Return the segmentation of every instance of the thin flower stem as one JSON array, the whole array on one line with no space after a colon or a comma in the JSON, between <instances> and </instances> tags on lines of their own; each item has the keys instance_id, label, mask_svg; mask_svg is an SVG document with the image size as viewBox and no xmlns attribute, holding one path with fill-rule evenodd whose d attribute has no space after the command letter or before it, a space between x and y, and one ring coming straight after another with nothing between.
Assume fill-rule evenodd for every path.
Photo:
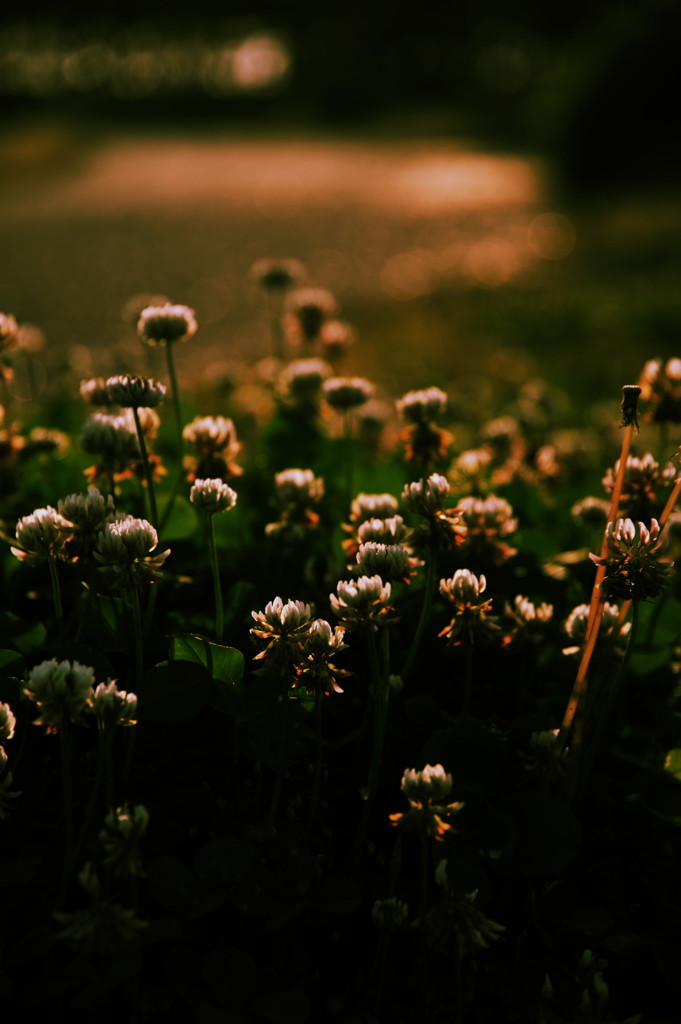
<instances>
[{"instance_id":1,"label":"thin flower stem","mask_svg":"<svg viewBox=\"0 0 681 1024\"><path fill-rule=\"evenodd\" d=\"M585 644L576 679L556 741L554 749L557 760L565 749L579 703L583 700L586 691L589 667L595 646L604 609L604 599L601 589L601 584L605 576L605 564L598 564L591 597ZM618 471L612 493L607 523L615 522L621 497L627 460L629 455L634 427L633 423L624 428ZM607 524L600 552L601 559L606 558L608 547Z\"/></svg>"},{"instance_id":2,"label":"thin flower stem","mask_svg":"<svg viewBox=\"0 0 681 1024\"><path fill-rule=\"evenodd\" d=\"M469 714L472 692L472 684L473 674L472 670L473 660L473 644L467 641L464 645L464 693L462 705L462 712L464 716Z\"/></svg>"},{"instance_id":3,"label":"thin flower stem","mask_svg":"<svg viewBox=\"0 0 681 1024\"><path fill-rule=\"evenodd\" d=\"M272 345L272 354L276 359L281 360L284 358L284 334L282 326L282 299L271 291L267 291L267 303Z\"/></svg>"},{"instance_id":4,"label":"thin flower stem","mask_svg":"<svg viewBox=\"0 0 681 1024\"><path fill-rule=\"evenodd\" d=\"M214 525L214 514L207 511L207 527L211 565L211 570L213 579L215 618L215 634L217 643L222 643L223 629L223 605L221 584Z\"/></svg>"},{"instance_id":5,"label":"thin flower stem","mask_svg":"<svg viewBox=\"0 0 681 1024\"><path fill-rule=\"evenodd\" d=\"M347 409L343 414L343 434L345 453L345 468L346 506L350 508L354 494L354 446L351 427L352 419L352 413Z\"/></svg>"},{"instance_id":6,"label":"thin flower stem","mask_svg":"<svg viewBox=\"0 0 681 1024\"><path fill-rule=\"evenodd\" d=\"M60 641L63 645L64 639L64 624L63 609L61 597L61 590L55 560L52 556L48 556L47 560L49 569L54 604L55 614Z\"/></svg>"},{"instance_id":7,"label":"thin flower stem","mask_svg":"<svg viewBox=\"0 0 681 1024\"><path fill-rule=\"evenodd\" d=\"M409 651L401 672L401 678L405 682L410 674L414 664L425 628L430 618L434 595L436 571L437 569L433 544L430 542L427 555L423 591L423 601L420 614Z\"/></svg>"},{"instance_id":8,"label":"thin flower stem","mask_svg":"<svg viewBox=\"0 0 681 1024\"><path fill-rule=\"evenodd\" d=\"M137 408L133 407L133 413L143 467L147 484L147 488L152 525L157 529L159 524L155 492L152 474L148 455L148 451Z\"/></svg>"},{"instance_id":9,"label":"thin flower stem","mask_svg":"<svg viewBox=\"0 0 681 1024\"><path fill-rule=\"evenodd\" d=\"M419 897L419 920L418 925L419 961L423 999L427 1014L430 1010L431 996L428 975L428 961L426 945L426 921L428 890L428 869L429 865L428 846L428 837L427 832L423 831L420 838L421 849L420 862Z\"/></svg>"},{"instance_id":10,"label":"thin flower stem","mask_svg":"<svg viewBox=\"0 0 681 1024\"><path fill-rule=\"evenodd\" d=\"M174 412L176 440L176 459L171 490L160 525L159 530L163 529L168 521L178 495L182 480L183 434L183 421L179 385L174 357L173 344L169 343L165 345L168 374L170 379Z\"/></svg>"},{"instance_id":11,"label":"thin flower stem","mask_svg":"<svg viewBox=\"0 0 681 1024\"><path fill-rule=\"evenodd\" d=\"M311 798L307 832L308 840L311 836L320 796L323 770L323 740L322 717L322 693L320 687L316 685L314 696L315 735L314 766L313 785Z\"/></svg>"}]
</instances>

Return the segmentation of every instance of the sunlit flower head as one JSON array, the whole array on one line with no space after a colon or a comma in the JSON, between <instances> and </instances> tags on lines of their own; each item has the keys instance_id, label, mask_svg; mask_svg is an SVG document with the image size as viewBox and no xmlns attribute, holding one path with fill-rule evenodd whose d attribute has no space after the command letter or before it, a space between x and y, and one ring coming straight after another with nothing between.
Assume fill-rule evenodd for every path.
<instances>
[{"instance_id":1,"label":"sunlit flower head","mask_svg":"<svg viewBox=\"0 0 681 1024\"><path fill-rule=\"evenodd\" d=\"M442 840L453 827L445 820L461 810L465 806L461 802L445 804L452 787L452 776L446 772L442 764L426 765L422 770L406 769L402 778L401 789L410 804L408 812L389 815L392 822L409 831L423 832L437 840Z\"/></svg>"},{"instance_id":2,"label":"sunlit flower head","mask_svg":"<svg viewBox=\"0 0 681 1024\"><path fill-rule=\"evenodd\" d=\"M326 358L335 363L341 359L352 345L356 343L357 337L355 330L347 323L340 320L334 319L325 321L322 327L320 337L321 350Z\"/></svg>"},{"instance_id":3,"label":"sunlit flower head","mask_svg":"<svg viewBox=\"0 0 681 1024\"><path fill-rule=\"evenodd\" d=\"M446 394L440 388L430 387L425 389L409 391L396 403L399 414L407 423L416 424L426 424L438 421L442 415L446 412L448 399Z\"/></svg>"},{"instance_id":4,"label":"sunlit flower head","mask_svg":"<svg viewBox=\"0 0 681 1024\"><path fill-rule=\"evenodd\" d=\"M67 721L79 723L92 699L95 677L94 670L75 661L60 661L53 659L43 662L31 670L23 687L25 695L36 705L41 715L35 720L35 724L45 726L47 733L57 733Z\"/></svg>"},{"instance_id":5,"label":"sunlit flower head","mask_svg":"<svg viewBox=\"0 0 681 1024\"><path fill-rule=\"evenodd\" d=\"M384 580L391 581L404 578L408 573L410 562L409 550L400 543L380 543L369 541L360 545L356 557L356 571L363 577L378 575Z\"/></svg>"},{"instance_id":6,"label":"sunlit flower head","mask_svg":"<svg viewBox=\"0 0 681 1024\"><path fill-rule=\"evenodd\" d=\"M337 618L349 629L368 626L375 630L379 625L387 625L391 620L392 607L390 606L391 584L377 575L373 576L362 576L355 580L338 582L336 593L329 596L332 609Z\"/></svg>"},{"instance_id":7,"label":"sunlit flower head","mask_svg":"<svg viewBox=\"0 0 681 1024\"><path fill-rule=\"evenodd\" d=\"M196 418L184 427L182 438L194 446L196 455L185 460L189 471L188 475L190 480L214 478L228 479L241 474L242 470L234 461L243 447L238 440L235 426L232 419L221 416L206 416Z\"/></svg>"},{"instance_id":8,"label":"sunlit flower head","mask_svg":"<svg viewBox=\"0 0 681 1024\"><path fill-rule=\"evenodd\" d=\"M145 343L153 347L186 341L196 333L198 326L194 310L185 305L167 303L160 306L149 306L142 311L137 326L137 330L140 337Z\"/></svg>"},{"instance_id":9,"label":"sunlit flower head","mask_svg":"<svg viewBox=\"0 0 681 1024\"><path fill-rule=\"evenodd\" d=\"M136 694L119 689L115 680L110 680L106 683L100 683L96 686L91 702L91 710L99 721L106 726L114 727L135 725L138 699Z\"/></svg>"},{"instance_id":10,"label":"sunlit flower head","mask_svg":"<svg viewBox=\"0 0 681 1024\"><path fill-rule=\"evenodd\" d=\"M162 404L166 394L166 387L161 383L153 379L127 375L116 375L108 378L106 382L107 391L111 402L125 408L138 409L142 407L154 408Z\"/></svg>"},{"instance_id":11,"label":"sunlit flower head","mask_svg":"<svg viewBox=\"0 0 681 1024\"><path fill-rule=\"evenodd\" d=\"M518 521L514 516L512 506L504 499L491 494L485 498L470 496L462 498L457 506L463 524L466 528L466 536L461 549L473 557L501 564L515 554L516 550L507 545L504 539L517 529Z\"/></svg>"},{"instance_id":12,"label":"sunlit flower head","mask_svg":"<svg viewBox=\"0 0 681 1024\"><path fill-rule=\"evenodd\" d=\"M373 395L375 389L373 384L364 378L356 377L350 378L334 377L325 381L323 387L323 395L325 400L331 407L340 412L346 412L364 405Z\"/></svg>"},{"instance_id":13,"label":"sunlit flower head","mask_svg":"<svg viewBox=\"0 0 681 1024\"><path fill-rule=\"evenodd\" d=\"M646 453L642 457L628 456L624 471L622 490L618 509L629 518L648 520L652 516L661 512L666 498L666 493L675 480L677 471L673 465L667 465L663 470L651 453ZM602 482L607 494L612 494L620 467L619 459L613 468L609 468Z\"/></svg>"},{"instance_id":14,"label":"sunlit flower head","mask_svg":"<svg viewBox=\"0 0 681 1024\"><path fill-rule=\"evenodd\" d=\"M506 603L505 610L505 616L508 624L504 642L506 644L518 641L540 642L545 635L545 627L551 620L553 616L553 606L547 603L536 604L522 595L517 595L514 599L513 604Z\"/></svg>"},{"instance_id":15,"label":"sunlit flower head","mask_svg":"<svg viewBox=\"0 0 681 1024\"><path fill-rule=\"evenodd\" d=\"M319 503L324 495L324 479L315 476L313 470L292 468L281 471L275 475L276 498L282 505L309 505Z\"/></svg>"},{"instance_id":16,"label":"sunlit flower head","mask_svg":"<svg viewBox=\"0 0 681 1024\"><path fill-rule=\"evenodd\" d=\"M606 647L608 651L618 657L622 657L626 649L626 639L631 629L631 622L620 622L620 607L616 604L610 603L606 601L603 606L602 617L598 635L600 644ZM589 604L580 604L574 608L568 617L564 625L565 631L574 644L564 648L562 653L568 655L576 654L583 650L586 640L590 609Z\"/></svg>"},{"instance_id":17,"label":"sunlit flower head","mask_svg":"<svg viewBox=\"0 0 681 1024\"><path fill-rule=\"evenodd\" d=\"M356 526L369 519L385 519L394 516L398 509L398 500L392 495L387 493L379 494L373 494L359 493L352 502L350 519L352 524Z\"/></svg>"},{"instance_id":18,"label":"sunlit flower head","mask_svg":"<svg viewBox=\"0 0 681 1024\"><path fill-rule=\"evenodd\" d=\"M16 725L16 719L9 704L0 702L0 741L4 742L13 738Z\"/></svg>"},{"instance_id":19,"label":"sunlit flower head","mask_svg":"<svg viewBox=\"0 0 681 1024\"><path fill-rule=\"evenodd\" d=\"M488 599L479 600L486 589L486 579L484 575L477 576L468 569L458 569L451 578L441 579L439 586L440 594L454 605L454 616L449 625L442 630L439 635L446 637L448 642L454 646L491 641L497 637L500 631L496 620L490 613L492 601Z\"/></svg>"},{"instance_id":20,"label":"sunlit flower head","mask_svg":"<svg viewBox=\"0 0 681 1024\"><path fill-rule=\"evenodd\" d=\"M296 687L302 687L311 693L322 692L328 694L332 692L343 693L337 679L347 674L346 670L338 669L331 659L348 647L343 641L345 630L342 626L332 627L325 619L315 619L310 624L308 630L301 639L295 668L296 676Z\"/></svg>"},{"instance_id":21,"label":"sunlit flower head","mask_svg":"<svg viewBox=\"0 0 681 1024\"><path fill-rule=\"evenodd\" d=\"M402 517L397 515L384 518L373 518L365 520L358 526L357 535L360 545L370 542L393 545L405 543L408 539L410 532L406 526Z\"/></svg>"},{"instance_id":22,"label":"sunlit flower head","mask_svg":"<svg viewBox=\"0 0 681 1024\"><path fill-rule=\"evenodd\" d=\"M79 438L79 445L84 452L100 457L105 467L117 473L127 469L130 463L139 459L139 446L134 426L125 415L112 415L101 413L95 413L85 422Z\"/></svg>"},{"instance_id":23,"label":"sunlit flower head","mask_svg":"<svg viewBox=\"0 0 681 1024\"><path fill-rule=\"evenodd\" d=\"M51 558L66 558L66 544L73 532L72 523L51 506L43 508L37 509L29 515L23 517L18 521L15 531L16 546L11 548L12 553L20 560L29 565L37 565Z\"/></svg>"},{"instance_id":24,"label":"sunlit flower head","mask_svg":"<svg viewBox=\"0 0 681 1024\"><path fill-rule=\"evenodd\" d=\"M641 600L659 595L668 583L673 563L662 557L665 541L657 519L650 520L650 528L640 521L637 525L629 518L619 518L606 526L607 550L605 557L590 555L594 562L605 567L605 575L600 587L607 596L635 600Z\"/></svg>"},{"instance_id":25,"label":"sunlit flower head","mask_svg":"<svg viewBox=\"0 0 681 1024\"><path fill-rule=\"evenodd\" d=\"M337 307L335 298L328 290L320 288L299 288L289 293L286 305L289 323L295 325L295 332L303 342L311 343L317 339L325 321L335 314Z\"/></svg>"},{"instance_id":26,"label":"sunlit flower head","mask_svg":"<svg viewBox=\"0 0 681 1024\"><path fill-rule=\"evenodd\" d=\"M604 527L608 517L609 507L609 502L599 498L591 496L587 496L574 504L571 509L571 515L585 524L589 526L597 526Z\"/></svg>"},{"instance_id":27,"label":"sunlit flower head","mask_svg":"<svg viewBox=\"0 0 681 1024\"><path fill-rule=\"evenodd\" d=\"M208 513L213 514L231 509L236 504L237 498L236 492L219 478L217 479L206 479L196 480L190 491L190 501L196 507Z\"/></svg>"},{"instance_id":28,"label":"sunlit flower head","mask_svg":"<svg viewBox=\"0 0 681 1024\"><path fill-rule=\"evenodd\" d=\"M674 357L665 361L658 359L649 360L644 367L639 382L641 399L647 406L645 418L654 422L668 422L677 423L681 422L681 359Z\"/></svg>"},{"instance_id":29,"label":"sunlit flower head","mask_svg":"<svg viewBox=\"0 0 681 1024\"><path fill-rule=\"evenodd\" d=\"M446 507L451 491L450 485L447 479L440 474L434 473L425 480L417 480L406 485L402 492L402 500L408 510L427 517L432 516Z\"/></svg>"},{"instance_id":30,"label":"sunlit flower head","mask_svg":"<svg viewBox=\"0 0 681 1024\"><path fill-rule=\"evenodd\" d=\"M289 658L301 639L309 632L312 622L311 606L300 601L290 599L286 601L277 596L261 611L251 613L256 624L249 632L264 646L255 659L283 657Z\"/></svg>"},{"instance_id":31,"label":"sunlit flower head","mask_svg":"<svg viewBox=\"0 0 681 1024\"><path fill-rule=\"evenodd\" d=\"M307 406L316 406L319 400L323 383L332 373L332 367L323 360L318 358L294 360L284 367L278 379L278 388L283 397L296 404Z\"/></svg>"},{"instance_id":32,"label":"sunlit flower head","mask_svg":"<svg viewBox=\"0 0 681 1024\"><path fill-rule=\"evenodd\" d=\"M107 524L98 536L94 556L98 564L98 570L100 577L111 589L138 588L161 579L163 563L171 551L157 551L158 537L156 530L148 521L129 516Z\"/></svg>"}]
</instances>

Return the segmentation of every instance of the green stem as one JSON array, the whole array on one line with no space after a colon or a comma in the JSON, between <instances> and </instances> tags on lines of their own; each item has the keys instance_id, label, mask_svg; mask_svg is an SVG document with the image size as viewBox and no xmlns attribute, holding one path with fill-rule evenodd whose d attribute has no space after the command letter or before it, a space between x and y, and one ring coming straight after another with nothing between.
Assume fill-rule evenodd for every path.
<instances>
[{"instance_id":1,"label":"green stem","mask_svg":"<svg viewBox=\"0 0 681 1024\"><path fill-rule=\"evenodd\" d=\"M424 1006L428 1015L430 1008L430 990L427 966L428 962L426 944L426 921L428 886L428 836L425 830L421 833L420 842L421 847L420 866L419 893L419 923L418 932L419 954L419 963Z\"/></svg>"},{"instance_id":2,"label":"green stem","mask_svg":"<svg viewBox=\"0 0 681 1024\"><path fill-rule=\"evenodd\" d=\"M63 610L61 596L61 590L55 561L53 557L49 556L47 560L50 574L55 614L60 641L63 645L64 639L64 625Z\"/></svg>"},{"instance_id":3,"label":"green stem","mask_svg":"<svg viewBox=\"0 0 681 1024\"><path fill-rule=\"evenodd\" d=\"M160 526L161 531L168 522L182 482L183 432L183 421L178 378L174 359L173 344L169 343L165 346L168 374L170 379L174 412L176 439L176 459L171 490Z\"/></svg>"},{"instance_id":4,"label":"green stem","mask_svg":"<svg viewBox=\"0 0 681 1024\"><path fill-rule=\"evenodd\" d=\"M323 770L323 741L322 718L322 693L320 687L316 685L314 697L315 731L315 741L313 785L308 823L308 841L311 836L320 795Z\"/></svg>"},{"instance_id":5,"label":"green stem","mask_svg":"<svg viewBox=\"0 0 681 1024\"><path fill-rule=\"evenodd\" d=\"M214 513L207 512L207 527L214 593L215 623L215 634L217 643L222 643L223 629L223 605L220 575L214 527Z\"/></svg>"},{"instance_id":6,"label":"green stem","mask_svg":"<svg viewBox=\"0 0 681 1024\"><path fill-rule=\"evenodd\" d=\"M413 667L424 631L430 617L434 596L436 569L436 563L433 545L430 543L428 549L423 590L423 601L420 616L415 630L410 648L401 673L402 681L406 681Z\"/></svg>"},{"instance_id":7,"label":"green stem","mask_svg":"<svg viewBox=\"0 0 681 1024\"><path fill-rule=\"evenodd\" d=\"M282 787L285 770L286 741L288 732L289 704L289 686L288 665L284 673L285 683L285 688L281 697L281 706L279 722L279 730L275 781L267 821L267 834L273 834Z\"/></svg>"},{"instance_id":8,"label":"green stem","mask_svg":"<svg viewBox=\"0 0 681 1024\"><path fill-rule=\"evenodd\" d=\"M159 523L155 492L152 474L148 455L148 451L137 408L133 407L132 411L135 423L142 462L146 480L152 526L158 528Z\"/></svg>"},{"instance_id":9,"label":"green stem","mask_svg":"<svg viewBox=\"0 0 681 1024\"><path fill-rule=\"evenodd\" d=\"M346 507L350 508L354 494L354 445L351 428L351 412L346 410L343 414L343 435L345 451L346 489Z\"/></svg>"}]
</instances>

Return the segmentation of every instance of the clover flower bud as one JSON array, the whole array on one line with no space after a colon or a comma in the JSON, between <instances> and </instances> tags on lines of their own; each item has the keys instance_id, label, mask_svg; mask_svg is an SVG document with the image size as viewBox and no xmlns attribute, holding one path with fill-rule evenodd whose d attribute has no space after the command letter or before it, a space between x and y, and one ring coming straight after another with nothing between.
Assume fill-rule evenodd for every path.
<instances>
[{"instance_id":1,"label":"clover flower bud","mask_svg":"<svg viewBox=\"0 0 681 1024\"><path fill-rule=\"evenodd\" d=\"M45 726L47 733L57 733L67 721L78 723L82 720L82 716L93 700L94 670L75 661L60 661L52 659L43 662L29 672L28 679L23 686L23 690L28 699L35 703L41 714L34 724Z\"/></svg>"},{"instance_id":2,"label":"clover flower bud","mask_svg":"<svg viewBox=\"0 0 681 1024\"><path fill-rule=\"evenodd\" d=\"M166 387L161 383L153 379L127 375L118 375L107 378L106 386L110 401L125 408L138 409L142 407L154 408L162 404L166 394Z\"/></svg>"},{"instance_id":3,"label":"clover flower bud","mask_svg":"<svg viewBox=\"0 0 681 1024\"><path fill-rule=\"evenodd\" d=\"M102 578L112 590L133 587L141 587L148 583L158 582L162 575L162 566L170 551L157 552L158 538L156 530L148 521L130 516L108 523L98 536L96 547L93 553L95 560L99 563L98 570Z\"/></svg>"},{"instance_id":4,"label":"clover flower bud","mask_svg":"<svg viewBox=\"0 0 681 1024\"><path fill-rule=\"evenodd\" d=\"M125 727L135 725L138 699L136 694L118 689L116 681L110 680L106 683L99 683L95 689L91 703L91 710L102 724L113 727L121 726Z\"/></svg>"},{"instance_id":5,"label":"clover flower bud","mask_svg":"<svg viewBox=\"0 0 681 1024\"><path fill-rule=\"evenodd\" d=\"M18 521L15 530L16 547L11 547L12 554L20 560L35 567L48 559L66 557L65 552L66 545L73 532L73 524L56 510L49 506L44 508L37 509L29 515L23 517Z\"/></svg>"},{"instance_id":6,"label":"clover flower bud","mask_svg":"<svg viewBox=\"0 0 681 1024\"><path fill-rule=\"evenodd\" d=\"M185 342L196 333L198 326L194 310L184 305L167 303L160 306L149 306L142 311L136 327L141 340L151 347L167 345L176 342Z\"/></svg>"},{"instance_id":7,"label":"clover flower bud","mask_svg":"<svg viewBox=\"0 0 681 1024\"><path fill-rule=\"evenodd\" d=\"M363 576L378 575L384 580L389 581L404 578L408 573L410 561L408 548L401 544L383 544L383 543L369 542L360 544L356 557L356 571Z\"/></svg>"},{"instance_id":8,"label":"clover flower bud","mask_svg":"<svg viewBox=\"0 0 681 1024\"><path fill-rule=\"evenodd\" d=\"M414 481L406 485L402 493L402 499L407 509L426 517L432 517L438 512L444 510L451 491L450 485L446 478L440 474L433 473L425 480Z\"/></svg>"},{"instance_id":9,"label":"clover flower bud","mask_svg":"<svg viewBox=\"0 0 681 1024\"><path fill-rule=\"evenodd\" d=\"M338 412L347 412L365 404L373 395L375 389L373 384L364 378L358 377L349 378L335 377L325 381L323 385L323 395L326 402Z\"/></svg>"},{"instance_id":10,"label":"clover flower bud","mask_svg":"<svg viewBox=\"0 0 681 1024\"><path fill-rule=\"evenodd\" d=\"M210 514L228 510L235 506L237 499L237 495L235 491L220 479L204 479L195 481L190 492L190 501L198 508Z\"/></svg>"},{"instance_id":11,"label":"clover flower bud","mask_svg":"<svg viewBox=\"0 0 681 1024\"><path fill-rule=\"evenodd\" d=\"M12 739L15 731L16 723L16 719L9 705L0 701L0 741L4 741Z\"/></svg>"},{"instance_id":12,"label":"clover flower bud","mask_svg":"<svg viewBox=\"0 0 681 1024\"><path fill-rule=\"evenodd\" d=\"M394 896L386 899L378 899L374 902L371 913L373 921L380 930L389 932L398 930L407 920L409 915L408 905Z\"/></svg>"},{"instance_id":13,"label":"clover flower bud","mask_svg":"<svg viewBox=\"0 0 681 1024\"><path fill-rule=\"evenodd\" d=\"M425 389L408 391L396 404L399 414L407 423L424 425L436 421L446 412L448 400L447 395L440 389L436 387L430 387Z\"/></svg>"}]
</instances>

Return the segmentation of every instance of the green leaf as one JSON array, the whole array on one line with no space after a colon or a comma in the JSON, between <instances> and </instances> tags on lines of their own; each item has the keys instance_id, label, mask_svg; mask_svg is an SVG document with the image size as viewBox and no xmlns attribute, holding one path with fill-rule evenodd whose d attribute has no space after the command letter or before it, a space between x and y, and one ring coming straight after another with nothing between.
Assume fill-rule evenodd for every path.
<instances>
[{"instance_id":1,"label":"green leaf","mask_svg":"<svg viewBox=\"0 0 681 1024\"><path fill-rule=\"evenodd\" d=\"M668 752L664 765L664 769L681 782L681 749L677 748Z\"/></svg>"},{"instance_id":2,"label":"green leaf","mask_svg":"<svg viewBox=\"0 0 681 1024\"><path fill-rule=\"evenodd\" d=\"M27 673L26 663L23 657L19 652L8 649L0 649L0 678L25 678Z\"/></svg>"},{"instance_id":3,"label":"green leaf","mask_svg":"<svg viewBox=\"0 0 681 1024\"><path fill-rule=\"evenodd\" d=\"M45 626L40 623L32 625L10 612L2 612L0 616L0 636L7 637L21 654L28 657L33 657L43 649L46 641L47 633Z\"/></svg>"},{"instance_id":4,"label":"green leaf","mask_svg":"<svg viewBox=\"0 0 681 1024\"><path fill-rule=\"evenodd\" d=\"M233 686L237 685L243 677L244 669L244 658L241 652L235 648L223 646L209 641L204 638L194 634L175 634L171 639L170 660L175 661L179 660L197 663L205 667L212 677L220 682Z\"/></svg>"},{"instance_id":5,"label":"green leaf","mask_svg":"<svg viewBox=\"0 0 681 1024\"><path fill-rule=\"evenodd\" d=\"M162 724L172 725L185 723L198 716L210 701L213 691L213 682L208 672L200 663L182 660L178 660L156 666L144 677L138 704L140 717Z\"/></svg>"}]
</instances>

